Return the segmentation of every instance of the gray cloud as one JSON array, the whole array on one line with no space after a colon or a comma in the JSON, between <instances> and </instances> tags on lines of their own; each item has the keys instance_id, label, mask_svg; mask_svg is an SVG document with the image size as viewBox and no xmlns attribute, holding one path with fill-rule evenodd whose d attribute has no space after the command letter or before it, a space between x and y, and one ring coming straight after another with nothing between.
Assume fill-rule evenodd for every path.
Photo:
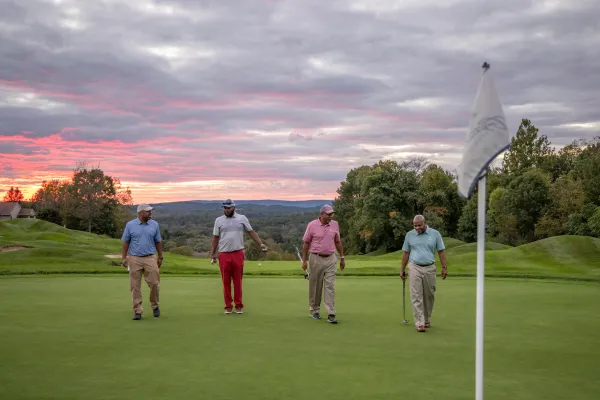
<instances>
[{"instance_id":1,"label":"gray cloud","mask_svg":"<svg viewBox=\"0 0 600 400\"><path fill-rule=\"evenodd\" d=\"M597 94L600 90L600 4L591 0L558 4L548 1L453 1L442 7L433 2L353 1L288 1L248 0L234 2L177 0L163 1L52 2L25 0L1 2L0 32L0 137L26 133L33 140L59 133L64 142L86 155L81 142L124 142L123 148L89 155L105 159L117 175L128 176L130 165L122 163L126 153L138 163L154 163L171 172L152 174L151 182L245 176L270 182L278 178L339 182L350 168L389 157L401 160L421 154L451 170L457 167L484 59L491 63L511 132L515 132L521 118L529 118L556 145L563 145L578 137L598 135L600 127L572 129L567 124L600 122ZM38 144L1 144L0 153L43 156ZM235 159L240 163L236 172L222 161ZM414 145L401 150L389 146ZM315 157L312 164L303 156ZM50 165L64 165L54 159Z\"/></svg>"}]
</instances>

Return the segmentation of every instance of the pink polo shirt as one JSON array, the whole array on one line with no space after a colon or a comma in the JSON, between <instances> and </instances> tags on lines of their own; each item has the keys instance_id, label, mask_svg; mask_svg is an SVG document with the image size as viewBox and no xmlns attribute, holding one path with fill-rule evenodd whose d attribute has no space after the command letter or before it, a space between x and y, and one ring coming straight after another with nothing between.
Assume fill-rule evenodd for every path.
<instances>
[{"instance_id":1,"label":"pink polo shirt","mask_svg":"<svg viewBox=\"0 0 600 400\"><path fill-rule=\"evenodd\" d=\"M339 240L339 225L335 220L331 220L329 224L325 225L318 219L317 219L310 222L307 226L303 239L306 242L310 243L309 252L321 254L330 254L334 253L336 249L335 244L336 240Z\"/></svg>"}]
</instances>

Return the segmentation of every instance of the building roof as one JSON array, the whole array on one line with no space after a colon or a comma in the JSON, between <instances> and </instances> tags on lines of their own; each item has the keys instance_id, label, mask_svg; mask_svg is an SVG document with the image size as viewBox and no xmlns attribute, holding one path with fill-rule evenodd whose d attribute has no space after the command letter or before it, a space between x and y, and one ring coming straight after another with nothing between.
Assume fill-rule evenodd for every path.
<instances>
[{"instance_id":1,"label":"building roof","mask_svg":"<svg viewBox=\"0 0 600 400\"><path fill-rule=\"evenodd\" d=\"M35 211L31 208L22 208L18 215L21 216L27 216L36 215Z\"/></svg>"},{"instance_id":2,"label":"building roof","mask_svg":"<svg viewBox=\"0 0 600 400\"><path fill-rule=\"evenodd\" d=\"M0 202L0 215L7 216L5 215L10 215L11 212L14 208L16 206L20 203L16 202Z\"/></svg>"}]
</instances>

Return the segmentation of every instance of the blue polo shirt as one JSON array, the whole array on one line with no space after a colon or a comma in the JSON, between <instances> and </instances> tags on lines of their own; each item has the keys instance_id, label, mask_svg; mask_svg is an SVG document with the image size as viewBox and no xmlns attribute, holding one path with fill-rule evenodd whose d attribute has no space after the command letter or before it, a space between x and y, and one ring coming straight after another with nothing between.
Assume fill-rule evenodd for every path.
<instances>
[{"instance_id":1,"label":"blue polo shirt","mask_svg":"<svg viewBox=\"0 0 600 400\"><path fill-rule=\"evenodd\" d=\"M438 251L445 250L445 246L443 242L441 234L436 230L427 226L423 234L418 234L416 230L409 231L405 238L402 250L410 253L409 257L409 261L419 265L429 265L435 263L435 252Z\"/></svg>"},{"instance_id":2,"label":"blue polo shirt","mask_svg":"<svg viewBox=\"0 0 600 400\"><path fill-rule=\"evenodd\" d=\"M155 244L161 241L159 225L155 220L151 219L146 223L142 223L141 219L137 218L128 222L125 227L121 240L125 242L129 243L129 247L128 254L135 256L142 256L151 255L156 253L156 248Z\"/></svg>"}]
</instances>

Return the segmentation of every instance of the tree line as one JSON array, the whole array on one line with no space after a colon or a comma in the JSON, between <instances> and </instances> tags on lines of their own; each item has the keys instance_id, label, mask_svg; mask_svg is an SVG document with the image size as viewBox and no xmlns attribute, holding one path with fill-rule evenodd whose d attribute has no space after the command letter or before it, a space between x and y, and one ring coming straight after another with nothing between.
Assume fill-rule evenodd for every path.
<instances>
[{"instance_id":1,"label":"tree line","mask_svg":"<svg viewBox=\"0 0 600 400\"><path fill-rule=\"evenodd\" d=\"M21 202L22 206L35 208L37 214L37 218L61 225L70 229L87 231L112 237L119 237L127 221L131 216L128 208L133 202L130 188L123 188L119 179L106 174L98 167L88 167L83 163L76 167L70 180L56 180L43 181L41 186L28 201L23 201L24 197L20 190L12 187L6 194L3 200Z\"/></svg>"},{"instance_id":2,"label":"tree line","mask_svg":"<svg viewBox=\"0 0 600 400\"><path fill-rule=\"evenodd\" d=\"M301 239L309 221L318 217L318 208L305 208L285 206L270 206L246 204L241 204L236 207L236 211L247 216L253 228L270 250L267 254L263 254L253 241L248 237L245 243L246 249L246 258L250 260L296 260L295 251L296 246L301 246ZM215 219L224 213L219 205L207 206L201 204L191 205L168 204L155 204L156 217L160 224L164 242L162 247L167 251L185 255L195 255L208 258Z\"/></svg>"},{"instance_id":3,"label":"tree line","mask_svg":"<svg viewBox=\"0 0 600 400\"><path fill-rule=\"evenodd\" d=\"M488 195L486 201L487 222L486 226L488 239L510 245L518 245L557 235L582 235L600 237L600 136L591 139L579 138L557 152L545 135L540 135L537 128L527 119L523 118L516 134L511 140L511 148L505 153L500 167L488 168ZM456 172L447 171L422 157L401 163L389 160L381 161L373 165L352 169L339 187L334 206L348 253L390 252L400 249L406 233L412 229L412 218L417 214L424 215L429 225L445 235L471 242L476 241L477 219L477 192L468 201L458 197Z\"/></svg>"}]
</instances>

